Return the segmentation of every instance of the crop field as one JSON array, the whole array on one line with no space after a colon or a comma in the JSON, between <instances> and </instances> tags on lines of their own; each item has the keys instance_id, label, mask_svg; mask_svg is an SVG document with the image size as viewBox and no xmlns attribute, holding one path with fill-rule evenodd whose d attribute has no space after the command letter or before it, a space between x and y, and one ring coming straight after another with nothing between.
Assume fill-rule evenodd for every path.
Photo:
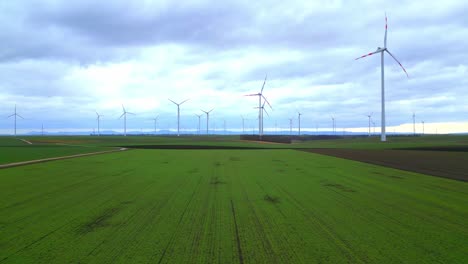
<instances>
[{"instance_id":1,"label":"crop field","mask_svg":"<svg viewBox=\"0 0 468 264\"><path fill-rule=\"evenodd\" d=\"M88 145L88 146L54 143L51 142L47 143L39 143L32 141L33 144L29 144L20 140L21 139L10 137L0 137L0 165L10 163L56 157L64 156L87 153L112 150L111 148L105 147Z\"/></svg>"},{"instance_id":2,"label":"crop field","mask_svg":"<svg viewBox=\"0 0 468 264\"><path fill-rule=\"evenodd\" d=\"M466 263L468 256L466 245L468 238L468 183L344 159L289 149L220 149L200 150L178 149L135 149L126 151L30 165L0 170L0 263L312 263ZM123 143L111 138L112 143L97 140L90 145L134 145L165 144L162 139L141 139L128 137ZM208 142L213 145L237 145L229 139L220 143ZM250 146L264 145L240 142Z\"/></svg>"}]
</instances>

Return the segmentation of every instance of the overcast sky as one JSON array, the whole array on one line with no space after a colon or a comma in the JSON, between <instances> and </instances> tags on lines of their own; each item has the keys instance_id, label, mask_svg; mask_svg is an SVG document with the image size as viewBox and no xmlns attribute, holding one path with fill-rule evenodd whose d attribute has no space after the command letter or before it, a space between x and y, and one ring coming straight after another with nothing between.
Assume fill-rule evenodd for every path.
<instances>
[{"instance_id":1,"label":"overcast sky","mask_svg":"<svg viewBox=\"0 0 468 264\"><path fill-rule=\"evenodd\" d=\"M247 118L246 125L250 130L256 125L258 98L243 95L258 92L268 73L264 93L273 107L265 118L265 128L289 128L289 118L294 117L293 126L297 128L297 110L302 113L301 127L326 129L332 126L331 116L335 116L337 129L364 128L368 123L367 115L372 112L377 127L380 123L380 55L375 55L359 60L353 59L383 46L385 11L388 17L388 48L406 68L409 79L390 56L385 55L385 70L387 126L400 128L411 123L414 111L417 123L450 123L455 127L468 123L468 51L468 2L462 0L428 1L152 1L87 1L30 1L0 1L0 133L12 133L13 119L7 119L17 105L18 113L26 119L17 121L20 131L39 130L42 123L48 130L91 130L97 126L95 110L102 114L101 129L123 129L121 104L136 115L127 118L128 130L153 129L153 117L159 115L159 129L177 128L177 108L168 98L177 102L190 99L181 106L181 128L186 129L197 128L199 110L215 108L210 116L210 126L222 127L224 119L229 130L242 127L241 115Z\"/></svg>"}]
</instances>

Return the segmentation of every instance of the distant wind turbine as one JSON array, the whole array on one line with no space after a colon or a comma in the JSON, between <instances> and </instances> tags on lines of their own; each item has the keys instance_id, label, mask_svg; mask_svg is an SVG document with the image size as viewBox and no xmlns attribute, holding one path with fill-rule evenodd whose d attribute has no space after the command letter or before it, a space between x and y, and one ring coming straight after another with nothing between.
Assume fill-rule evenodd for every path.
<instances>
[{"instance_id":1,"label":"distant wind turbine","mask_svg":"<svg viewBox=\"0 0 468 264\"><path fill-rule=\"evenodd\" d=\"M199 114L195 114L198 118L198 134L200 134L200 129L201 129L200 125L201 119L202 114L198 115Z\"/></svg>"},{"instance_id":2,"label":"distant wind turbine","mask_svg":"<svg viewBox=\"0 0 468 264\"><path fill-rule=\"evenodd\" d=\"M424 127L425 121L422 121L422 128L423 134L422 132L423 136L425 134Z\"/></svg>"},{"instance_id":3,"label":"distant wind turbine","mask_svg":"<svg viewBox=\"0 0 468 264\"><path fill-rule=\"evenodd\" d=\"M384 48L378 47L376 51L362 56L355 59L357 60L374 54L381 53L381 110L381 142L386 141L385 120L385 100L384 79L384 52L386 52L398 63L408 77L408 74L405 69L402 65L396 58L387 48L387 16L385 16L385 27L384 44Z\"/></svg>"},{"instance_id":4,"label":"distant wind turbine","mask_svg":"<svg viewBox=\"0 0 468 264\"><path fill-rule=\"evenodd\" d=\"M13 117L14 117L14 136L16 136L17 132L16 134L17 128L17 117L21 117L19 118L24 119L21 115L18 114L16 109L16 105L15 103L14 113L12 115L8 116L8 118Z\"/></svg>"},{"instance_id":5,"label":"distant wind turbine","mask_svg":"<svg viewBox=\"0 0 468 264\"><path fill-rule=\"evenodd\" d=\"M205 113L207 117L206 124L206 133L208 136L209 130L209 113L214 110L214 108L208 111L202 110L201 111Z\"/></svg>"},{"instance_id":6,"label":"distant wind turbine","mask_svg":"<svg viewBox=\"0 0 468 264\"><path fill-rule=\"evenodd\" d=\"M157 134L157 123L159 116L158 114L156 117L152 119L154 122L154 134Z\"/></svg>"},{"instance_id":7,"label":"distant wind turbine","mask_svg":"<svg viewBox=\"0 0 468 264\"><path fill-rule=\"evenodd\" d=\"M290 123L289 121L290 125L290 135L292 135L292 124L293 118L289 118Z\"/></svg>"},{"instance_id":8,"label":"distant wind turbine","mask_svg":"<svg viewBox=\"0 0 468 264\"><path fill-rule=\"evenodd\" d=\"M371 118L373 113L368 114L370 115L366 115L368 118L368 126L369 124L368 135L370 138L371 134Z\"/></svg>"},{"instance_id":9,"label":"distant wind turbine","mask_svg":"<svg viewBox=\"0 0 468 264\"><path fill-rule=\"evenodd\" d=\"M181 102L182 103L177 103L170 99L167 100L169 100L175 104L176 106L177 104L177 136L181 135L180 134L179 132L180 128L180 105L181 105L185 102L189 100L190 99L187 99Z\"/></svg>"},{"instance_id":10,"label":"distant wind turbine","mask_svg":"<svg viewBox=\"0 0 468 264\"><path fill-rule=\"evenodd\" d=\"M96 110L97 119L98 127L98 136L100 136L100 117L104 115L100 115Z\"/></svg>"},{"instance_id":11,"label":"distant wind turbine","mask_svg":"<svg viewBox=\"0 0 468 264\"><path fill-rule=\"evenodd\" d=\"M244 119L243 115L241 115L242 121L242 133L245 134L245 128L244 124L245 118Z\"/></svg>"},{"instance_id":12,"label":"distant wind turbine","mask_svg":"<svg viewBox=\"0 0 468 264\"><path fill-rule=\"evenodd\" d=\"M259 136L261 137L263 134L263 118L264 104L262 104L262 98L267 102L271 109L271 105L270 104L264 96L263 93L263 89L264 89L267 78L267 75L266 75L260 92L258 93L244 95L247 96L258 96L259 100L259 104L257 108L259 109L259 119L258 117L259 123Z\"/></svg>"},{"instance_id":13,"label":"distant wind turbine","mask_svg":"<svg viewBox=\"0 0 468 264\"><path fill-rule=\"evenodd\" d=\"M123 105L122 103L123 114L122 112L122 115L118 118L121 119L123 115L124 119L124 136L127 136L126 131L126 122L127 114L135 115L133 114L135 113L127 112Z\"/></svg>"},{"instance_id":14,"label":"distant wind turbine","mask_svg":"<svg viewBox=\"0 0 468 264\"><path fill-rule=\"evenodd\" d=\"M298 134L301 135L301 117L302 113L298 112Z\"/></svg>"},{"instance_id":15,"label":"distant wind turbine","mask_svg":"<svg viewBox=\"0 0 468 264\"><path fill-rule=\"evenodd\" d=\"M415 115L414 111L412 116L413 120L413 135L415 136L416 135L415 122Z\"/></svg>"},{"instance_id":16,"label":"distant wind turbine","mask_svg":"<svg viewBox=\"0 0 468 264\"><path fill-rule=\"evenodd\" d=\"M334 135L335 133L335 117L333 116L331 116L332 122L332 129Z\"/></svg>"}]
</instances>

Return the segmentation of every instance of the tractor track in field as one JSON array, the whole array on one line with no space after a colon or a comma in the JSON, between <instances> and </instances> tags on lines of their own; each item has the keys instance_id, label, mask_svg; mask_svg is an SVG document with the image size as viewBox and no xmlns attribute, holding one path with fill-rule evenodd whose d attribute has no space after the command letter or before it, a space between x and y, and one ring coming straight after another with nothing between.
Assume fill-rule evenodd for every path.
<instances>
[{"instance_id":1,"label":"tractor track in field","mask_svg":"<svg viewBox=\"0 0 468 264\"><path fill-rule=\"evenodd\" d=\"M0 164L0 169L10 168L13 167L22 166L39 163L43 163L45 162L61 160L75 158L88 156L118 152L129 150L126 148L118 148L120 149L116 149L105 151L94 152L78 154L63 156L47 158L34 160L25 161L10 163L4 164Z\"/></svg>"},{"instance_id":2,"label":"tractor track in field","mask_svg":"<svg viewBox=\"0 0 468 264\"><path fill-rule=\"evenodd\" d=\"M235 209L234 206L232 199L230 200L231 204L231 210L234 222L235 228L236 237L236 241L237 249L239 257L239 263L242 264L244 263L240 239L238 226L237 222Z\"/></svg>"},{"instance_id":3,"label":"tractor track in field","mask_svg":"<svg viewBox=\"0 0 468 264\"><path fill-rule=\"evenodd\" d=\"M293 196L292 194L281 187L279 187L282 191L285 194L290 198L291 204L304 214L304 216L311 220L311 222L315 222L316 226L317 226L320 233L339 249L339 250L347 259L349 263L366 263L367 261L358 256L349 243L341 238L334 232L331 229L328 225L313 212L311 210L307 210L298 199Z\"/></svg>"},{"instance_id":4,"label":"tractor track in field","mask_svg":"<svg viewBox=\"0 0 468 264\"><path fill-rule=\"evenodd\" d=\"M177 227L179 227L185 215L190 207L190 204L194 201L194 197L197 192L199 187L200 187L203 177L200 177L199 181L197 185L197 188L195 188L190 197L184 209L179 218L177 223ZM171 237L165 247L157 263L162 263L167 251L169 248L174 242L176 235L177 234L179 230L177 228L173 233ZM158 254L154 254L150 259L150 262L154 262L153 260L156 256Z\"/></svg>"}]
</instances>

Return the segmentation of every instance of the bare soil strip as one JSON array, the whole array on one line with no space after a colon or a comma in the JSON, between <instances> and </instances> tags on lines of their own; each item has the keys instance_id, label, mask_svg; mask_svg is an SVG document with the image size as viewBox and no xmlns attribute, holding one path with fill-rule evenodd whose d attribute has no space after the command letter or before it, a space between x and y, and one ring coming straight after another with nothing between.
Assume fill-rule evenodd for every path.
<instances>
[{"instance_id":1,"label":"bare soil strip","mask_svg":"<svg viewBox=\"0 0 468 264\"><path fill-rule=\"evenodd\" d=\"M102 154L116 152L128 150L125 148L120 148L118 149L117 149L106 151L95 152L79 154L72 155L66 156L55 157L42 159L26 161L12 163L4 164L0 164L0 169L8 168L12 167L21 166L38 163L48 162L51 161L67 159L80 157L87 156Z\"/></svg>"},{"instance_id":2,"label":"bare soil strip","mask_svg":"<svg viewBox=\"0 0 468 264\"><path fill-rule=\"evenodd\" d=\"M435 176L447 178L462 181L468 181L468 153L457 152L439 151L400 150L371 150L349 149L302 149L300 150L310 152L368 163L404 170Z\"/></svg>"}]
</instances>

